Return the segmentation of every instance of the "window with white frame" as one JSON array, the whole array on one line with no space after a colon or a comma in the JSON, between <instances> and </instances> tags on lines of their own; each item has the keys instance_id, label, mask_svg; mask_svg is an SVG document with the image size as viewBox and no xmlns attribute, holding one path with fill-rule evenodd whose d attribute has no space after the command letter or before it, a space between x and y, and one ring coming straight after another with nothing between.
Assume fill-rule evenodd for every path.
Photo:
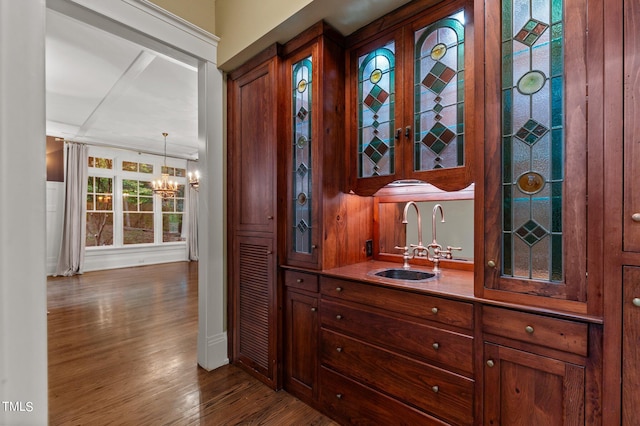
<instances>
[{"instance_id":1,"label":"window with white frame","mask_svg":"<svg viewBox=\"0 0 640 426\"><path fill-rule=\"evenodd\" d=\"M121 247L137 245L157 245L185 241L185 217L186 160L168 159L171 163L166 167L162 166L164 157L99 147L90 147L89 168L89 180L87 196L87 248L102 246ZM159 177L161 171L169 174L173 180L178 182L178 192L175 197L164 199L153 193L151 181Z\"/></svg>"}]
</instances>

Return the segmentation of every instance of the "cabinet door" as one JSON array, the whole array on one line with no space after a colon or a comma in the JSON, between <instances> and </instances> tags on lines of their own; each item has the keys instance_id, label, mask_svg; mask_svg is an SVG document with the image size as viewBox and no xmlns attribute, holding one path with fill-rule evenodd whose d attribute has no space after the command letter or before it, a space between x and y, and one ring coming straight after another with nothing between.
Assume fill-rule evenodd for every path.
<instances>
[{"instance_id":1,"label":"cabinet door","mask_svg":"<svg viewBox=\"0 0 640 426\"><path fill-rule=\"evenodd\" d=\"M638 414L637 409L640 398L640 326L640 272L640 267L624 267L623 282L624 287L622 311L623 315L622 358L622 383L622 424L631 426L638 423Z\"/></svg>"},{"instance_id":2,"label":"cabinet door","mask_svg":"<svg viewBox=\"0 0 640 426\"><path fill-rule=\"evenodd\" d=\"M373 40L365 40L350 51L350 107L348 123L352 142L349 161L350 175L357 177L351 184L357 194L370 195L386 184L399 180L423 180L445 190L463 189L472 182L471 162L474 133L474 95L473 38L470 30L473 26L473 14L464 1L456 1L428 9L416 17L404 21L404 25Z\"/></svg>"},{"instance_id":3,"label":"cabinet door","mask_svg":"<svg viewBox=\"0 0 640 426\"><path fill-rule=\"evenodd\" d=\"M510 297L506 292L547 297L543 300L527 302L560 307L559 301L586 302L587 168L587 73L587 13L586 0L552 0L543 5L531 1L491 0L486 2L485 18L486 22L485 57L484 225L484 257L477 255L477 269L484 271L484 288L502 291L483 294L493 298Z\"/></svg>"},{"instance_id":4,"label":"cabinet door","mask_svg":"<svg viewBox=\"0 0 640 426\"><path fill-rule=\"evenodd\" d=\"M625 251L640 252L640 183L640 166L640 145L638 139L640 132L640 122L637 118L640 113L640 62L640 26L637 19L640 15L640 2L636 0L624 0L624 7L624 95L624 164L623 243Z\"/></svg>"},{"instance_id":5,"label":"cabinet door","mask_svg":"<svg viewBox=\"0 0 640 426\"><path fill-rule=\"evenodd\" d=\"M237 231L275 232L276 199L276 190L277 92L277 59L272 59L260 65L235 80L229 80L229 162L229 200L234 212L233 220Z\"/></svg>"},{"instance_id":6,"label":"cabinet door","mask_svg":"<svg viewBox=\"0 0 640 426\"><path fill-rule=\"evenodd\" d=\"M317 368L318 338L318 299L314 297L287 289L286 295L285 320L285 368L284 373L286 389L296 396L307 401L315 400L317 396Z\"/></svg>"},{"instance_id":7,"label":"cabinet door","mask_svg":"<svg viewBox=\"0 0 640 426\"><path fill-rule=\"evenodd\" d=\"M270 238L236 236L232 255L234 259L234 274L231 291L233 318L234 323L230 328L234 332L232 359L246 366L248 371L256 374L258 378L273 387L277 386L277 352L278 344L277 321L278 314L276 285L275 280L276 262L273 250L274 240Z\"/></svg>"},{"instance_id":8,"label":"cabinet door","mask_svg":"<svg viewBox=\"0 0 640 426\"><path fill-rule=\"evenodd\" d=\"M577 425L584 425L584 394L585 372L584 367L490 343L485 343L484 404L484 425L532 426Z\"/></svg>"}]
</instances>

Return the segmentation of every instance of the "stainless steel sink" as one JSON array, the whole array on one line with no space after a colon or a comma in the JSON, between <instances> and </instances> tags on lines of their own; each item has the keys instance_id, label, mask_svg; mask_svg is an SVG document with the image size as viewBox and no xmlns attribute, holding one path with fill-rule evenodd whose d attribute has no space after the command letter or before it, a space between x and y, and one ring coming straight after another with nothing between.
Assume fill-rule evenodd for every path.
<instances>
[{"instance_id":1,"label":"stainless steel sink","mask_svg":"<svg viewBox=\"0 0 640 426\"><path fill-rule=\"evenodd\" d=\"M379 271L374 273L374 275L387 278L401 280L421 281L430 279L435 277L435 274L427 272L415 270L398 268L392 268Z\"/></svg>"}]
</instances>

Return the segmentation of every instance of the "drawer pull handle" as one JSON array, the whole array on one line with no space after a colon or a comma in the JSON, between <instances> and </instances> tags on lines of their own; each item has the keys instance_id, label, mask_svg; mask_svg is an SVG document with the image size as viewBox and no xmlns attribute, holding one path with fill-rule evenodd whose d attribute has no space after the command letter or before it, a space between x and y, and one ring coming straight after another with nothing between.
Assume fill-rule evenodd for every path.
<instances>
[{"instance_id":1,"label":"drawer pull handle","mask_svg":"<svg viewBox=\"0 0 640 426\"><path fill-rule=\"evenodd\" d=\"M528 326L525 327L525 331L529 334L533 334L534 333L534 329L533 327L528 325Z\"/></svg>"},{"instance_id":2,"label":"drawer pull handle","mask_svg":"<svg viewBox=\"0 0 640 426\"><path fill-rule=\"evenodd\" d=\"M274 216L270 215L269 214L266 218L268 219L266 220L273 220L274 218Z\"/></svg>"},{"instance_id":3,"label":"drawer pull handle","mask_svg":"<svg viewBox=\"0 0 640 426\"><path fill-rule=\"evenodd\" d=\"M490 361L489 359L486 363L488 367L494 367L495 365L494 361L490 359Z\"/></svg>"},{"instance_id":4,"label":"drawer pull handle","mask_svg":"<svg viewBox=\"0 0 640 426\"><path fill-rule=\"evenodd\" d=\"M436 385L432 387L433 392L438 393L439 391L439 387Z\"/></svg>"},{"instance_id":5,"label":"drawer pull handle","mask_svg":"<svg viewBox=\"0 0 640 426\"><path fill-rule=\"evenodd\" d=\"M640 222L640 213L634 213L631 218L635 222Z\"/></svg>"},{"instance_id":6,"label":"drawer pull handle","mask_svg":"<svg viewBox=\"0 0 640 426\"><path fill-rule=\"evenodd\" d=\"M493 268L497 267L496 266L496 264L494 260L489 260L487 263L488 267Z\"/></svg>"},{"instance_id":7,"label":"drawer pull handle","mask_svg":"<svg viewBox=\"0 0 640 426\"><path fill-rule=\"evenodd\" d=\"M337 320L341 320L342 319L342 315L338 314L337 313L336 318Z\"/></svg>"},{"instance_id":8,"label":"drawer pull handle","mask_svg":"<svg viewBox=\"0 0 640 426\"><path fill-rule=\"evenodd\" d=\"M343 395L339 393L337 395L336 393L336 398L338 399L342 399Z\"/></svg>"},{"instance_id":9,"label":"drawer pull handle","mask_svg":"<svg viewBox=\"0 0 640 426\"><path fill-rule=\"evenodd\" d=\"M343 348L342 350L342 347L338 347L336 348L337 352L342 352Z\"/></svg>"},{"instance_id":10,"label":"drawer pull handle","mask_svg":"<svg viewBox=\"0 0 640 426\"><path fill-rule=\"evenodd\" d=\"M298 283L302 283L304 280L301 278L299 278L295 281Z\"/></svg>"},{"instance_id":11,"label":"drawer pull handle","mask_svg":"<svg viewBox=\"0 0 640 426\"><path fill-rule=\"evenodd\" d=\"M273 251L269 250L265 253L268 255L272 255L273 253Z\"/></svg>"},{"instance_id":12,"label":"drawer pull handle","mask_svg":"<svg viewBox=\"0 0 640 426\"><path fill-rule=\"evenodd\" d=\"M439 310L438 309L437 307L433 307L431 310L431 311L433 314L437 314Z\"/></svg>"},{"instance_id":13,"label":"drawer pull handle","mask_svg":"<svg viewBox=\"0 0 640 426\"><path fill-rule=\"evenodd\" d=\"M317 245L316 244L312 244L311 247L313 250L317 249Z\"/></svg>"},{"instance_id":14,"label":"drawer pull handle","mask_svg":"<svg viewBox=\"0 0 640 426\"><path fill-rule=\"evenodd\" d=\"M640 307L640 298L634 298L632 301L633 305L639 307Z\"/></svg>"},{"instance_id":15,"label":"drawer pull handle","mask_svg":"<svg viewBox=\"0 0 640 426\"><path fill-rule=\"evenodd\" d=\"M311 307L311 312L316 312L317 310L317 308L315 307Z\"/></svg>"},{"instance_id":16,"label":"drawer pull handle","mask_svg":"<svg viewBox=\"0 0 640 426\"><path fill-rule=\"evenodd\" d=\"M437 343L433 343L432 347L433 347L434 350L439 350L439 343L435 342Z\"/></svg>"},{"instance_id":17,"label":"drawer pull handle","mask_svg":"<svg viewBox=\"0 0 640 426\"><path fill-rule=\"evenodd\" d=\"M336 290L337 292L341 292L343 290L342 287L337 287Z\"/></svg>"}]
</instances>

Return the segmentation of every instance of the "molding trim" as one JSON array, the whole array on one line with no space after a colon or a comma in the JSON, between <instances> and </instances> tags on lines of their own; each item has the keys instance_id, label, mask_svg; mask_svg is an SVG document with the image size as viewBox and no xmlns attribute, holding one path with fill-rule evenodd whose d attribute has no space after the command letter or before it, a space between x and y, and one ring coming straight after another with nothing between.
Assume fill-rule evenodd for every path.
<instances>
[{"instance_id":1,"label":"molding trim","mask_svg":"<svg viewBox=\"0 0 640 426\"><path fill-rule=\"evenodd\" d=\"M112 248L98 248L94 250L89 249L85 250L85 260L83 272L112 269L181 261L187 261L186 243L181 244L172 244L165 246L136 246Z\"/></svg>"},{"instance_id":2,"label":"molding trim","mask_svg":"<svg viewBox=\"0 0 640 426\"><path fill-rule=\"evenodd\" d=\"M229 360L227 352L227 334L224 332L207 338L207 342L206 359L203 360L199 359L198 362L201 367L208 371L210 371L224 365L229 364Z\"/></svg>"},{"instance_id":3,"label":"molding trim","mask_svg":"<svg viewBox=\"0 0 640 426\"><path fill-rule=\"evenodd\" d=\"M156 16L157 18L167 22L172 25L180 26L182 30L189 32L195 37L201 38L205 41L215 45L220 41L220 38L211 33L159 6L149 0L121 0L137 7L142 7L147 8L147 12Z\"/></svg>"}]
</instances>

